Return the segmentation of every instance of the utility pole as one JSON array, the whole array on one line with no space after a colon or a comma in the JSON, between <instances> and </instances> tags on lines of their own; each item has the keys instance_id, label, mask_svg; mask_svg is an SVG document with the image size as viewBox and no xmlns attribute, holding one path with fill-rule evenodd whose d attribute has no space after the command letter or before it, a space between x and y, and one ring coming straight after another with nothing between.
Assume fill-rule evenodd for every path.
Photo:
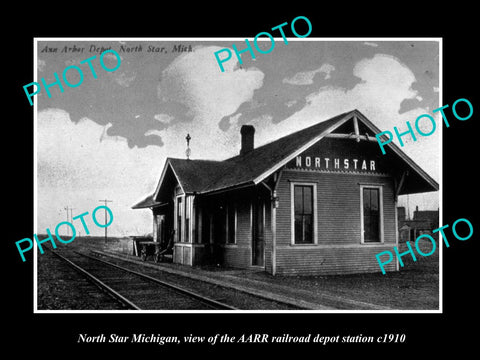
<instances>
[{"instance_id":1,"label":"utility pole","mask_svg":"<svg viewBox=\"0 0 480 360\"><path fill-rule=\"evenodd\" d=\"M70 208L67 204L67 206L63 208L66 210L67 216L67 222L73 224L73 209L75 208ZM68 230L66 235L70 235ZM73 236L73 232L71 235L72 236Z\"/></svg>"},{"instance_id":2,"label":"utility pole","mask_svg":"<svg viewBox=\"0 0 480 360\"><path fill-rule=\"evenodd\" d=\"M75 208L69 208L67 206L67 211L68 213L68 209L70 210L70 221L69 221L72 225L73 223L73 209ZM73 229L72 231L72 238L73 236Z\"/></svg>"},{"instance_id":3,"label":"utility pole","mask_svg":"<svg viewBox=\"0 0 480 360\"><path fill-rule=\"evenodd\" d=\"M109 202L113 202L113 200L109 200L105 199L103 200L99 200L99 202L104 202L104 203L107 208L107 203ZM105 243L107 242L107 226L105 226ZM107 224L107 212L105 208L105 225Z\"/></svg>"},{"instance_id":4,"label":"utility pole","mask_svg":"<svg viewBox=\"0 0 480 360\"><path fill-rule=\"evenodd\" d=\"M69 222L69 215L68 208L69 210L68 206L67 204L67 206L63 208L66 210L67 216L67 222ZM68 235L68 231L67 229L67 234L65 235Z\"/></svg>"}]
</instances>

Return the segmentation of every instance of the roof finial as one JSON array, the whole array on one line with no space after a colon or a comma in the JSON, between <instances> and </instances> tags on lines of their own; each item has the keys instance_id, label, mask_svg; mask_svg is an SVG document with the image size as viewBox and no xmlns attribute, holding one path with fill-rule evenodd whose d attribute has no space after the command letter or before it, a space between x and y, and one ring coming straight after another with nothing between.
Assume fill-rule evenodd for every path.
<instances>
[{"instance_id":1,"label":"roof finial","mask_svg":"<svg viewBox=\"0 0 480 360\"><path fill-rule=\"evenodd\" d=\"M186 152L187 160L189 159L191 152L191 150L189 146L189 141L190 143L191 138L189 134L188 133L186 137L187 143L187 147Z\"/></svg>"}]
</instances>

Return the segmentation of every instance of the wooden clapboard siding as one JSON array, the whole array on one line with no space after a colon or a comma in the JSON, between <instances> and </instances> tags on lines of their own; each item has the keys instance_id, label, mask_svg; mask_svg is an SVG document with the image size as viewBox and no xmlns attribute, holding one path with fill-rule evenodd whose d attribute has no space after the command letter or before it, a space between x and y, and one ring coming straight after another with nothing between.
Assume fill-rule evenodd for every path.
<instances>
[{"instance_id":1,"label":"wooden clapboard siding","mask_svg":"<svg viewBox=\"0 0 480 360\"><path fill-rule=\"evenodd\" d=\"M186 265L200 265L205 263L206 259L205 244L176 243L174 246L173 255L173 259L175 263Z\"/></svg>"},{"instance_id":2,"label":"wooden clapboard siding","mask_svg":"<svg viewBox=\"0 0 480 360\"><path fill-rule=\"evenodd\" d=\"M237 216L236 239L236 244L232 245L228 244L223 245L223 265L232 267L245 268L252 266L252 209L252 202L254 198L255 192L245 191L241 197L242 201L237 201ZM269 197L265 197L264 222L264 259L265 269L271 272L272 265L271 261L272 245L271 218L271 205Z\"/></svg>"},{"instance_id":3,"label":"wooden clapboard siding","mask_svg":"<svg viewBox=\"0 0 480 360\"><path fill-rule=\"evenodd\" d=\"M315 171L302 171L284 170L277 191L280 201L277 210L277 260L276 264L278 273L291 274L321 274L348 273L371 271L380 271L375 254L385 250L385 246L394 245L396 241L395 226L395 206L393 184L392 178L387 176L321 172ZM317 190L317 245L291 245L291 182L315 183ZM383 185L383 220L384 244L361 244L360 188L361 184ZM395 263L392 262L387 269L395 270Z\"/></svg>"},{"instance_id":4,"label":"wooden clapboard siding","mask_svg":"<svg viewBox=\"0 0 480 360\"><path fill-rule=\"evenodd\" d=\"M248 268L251 264L251 250L250 246L244 246L228 245L223 248L223 265L225 266L237 268Z\"/></svg>"},{"instance_id":5,"label":"wooden clapboard siding","mask_svg":"<svg viewBox=\"0 0 480 360\"><path fill-rule=\"evenodd\" d=\"M242 200L237 200L236 203L236 243L232 245L228 244L223 246L223 265L231 267L246 268L251 265L251 238L252 234L251 225L251 194L248 192L244 192L243 196L239 196Z\"/></svg>"},{"instance_id":6,"label":"wooden clapboard siding","mask_svg":"<svg viewBox=\"0 0 480 360\"><path fill-rule=\"evenodd\" d=\"M184 247L182 246L177 246L177 244L174 245L173 254L173 261L174 263L183 264L184 256Z\"/></svg>"},{"instance_id":7,"label":"wooden clapboard siding","mask_svg":"<svg viewBox=\"0 0 480 360\"><path fill-rule=\"evenodd\" d=\"M291 244L291 207L290 182L297 182L317 183L317 216L318 244L351 244L360 243L361 239L360 232L361 227L360 210L360 184L374 184L383 185L384 243L395 243L395 205L393 195L393 184L391 178L382 176L352 175L343 174L295 171L285 170L277 191L280 200L277 212L277 246L287 245Z\"/></svg>"},{"instance_id":8,"label":"wooden clapboard siding","mask_svg":"<svg viewBox=\"0 0 480 360\"><path fill-rule=\"evenodd\" d=\"M383 251L389 250L393 252L393 245L383 245L379 246L365 245L353 245L350 247L339 247L321 246L305 248L292 247L286 248L285 247L277 248L277 270L278 274L289 275L313 275L346 274L368 272L381 272L375 255ZM385 266L385 271L392 271L396 270L396 264L394 260Z\"/></svg>"},{"instance_id":9,"label":"wooden clapboard siding","mask_svg":"<svg viewBox=\"0 0 480 360\"><path fill-rule=\"evenodd\" d=\"M186 265L192 265L192 249L190 246L182 244L178 243L180 244L175 244L174 248L173 261L176 263Z\"/></svg>"}]
</instances>

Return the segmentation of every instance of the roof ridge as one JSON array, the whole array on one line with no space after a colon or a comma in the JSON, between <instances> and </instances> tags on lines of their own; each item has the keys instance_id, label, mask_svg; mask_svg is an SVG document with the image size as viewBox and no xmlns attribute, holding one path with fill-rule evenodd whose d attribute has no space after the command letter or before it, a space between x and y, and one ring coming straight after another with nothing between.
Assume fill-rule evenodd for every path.
<instances>
[{"instance_id":1,"label":"roof ridge","mask_svg":"<svg viewBox=\"0 0 480 360\"><path fill-rule=\"evenodd\" d=\"M201 159L187 159L181 158L167 157L166 160L172 160L189 161L195 161L214 162L222 162L225 160L219 160Z\"/></svg>"},{"instance_id":2,"label":"roof ridge","mask_svg":"<svg viewBox=\"0 0 480 360\"><path fill-rule=\"evenodd\" d=\"M323 137L354 117L374 131L380 131L371 121L356 108L315 123L309 126L283 136L262 145L245 154L239 154L223 160L197 159L191 159L168 157L156 190L155 195L160 189L166 170L170 167L180 184L185 187L184 191L205 194L246 185L258 183L283 166L295 156L309 147L320 141ZM420 190L427 191L438 190L438 186L434 180L399 148L391 142L394 156L398 156L400 161L405 163L408 169L412 168L417 175L425 181Z\"/></svg>"},{"instance_id":3,"label":"roof ridge","mask_svg":"<svg viewBox=\"0 0 480 360\"><path fill-rule=\"evenodd\" d=\"M329 121L337 120L340 118L342 118L348 114L359 110L355 109L354 109L334 116L326 119L322 121L317 122L306 128L301 129L294 132L286 135L274 140L268 142L260 146L253 149L253 150L246 154L242 155L239 154L225 160L223 161L228 161L232 160L236 158L243 158L249 154L250 154L265 147L275 143L276 142L288 137L294 137L300 133L311 131L313 127L319 126L319 125Z\"/></svg>"},{"instance_id":4,"label":"roof ridge","mask_svg":"<svg viewBox=\"0 0 480 360\"><path fill-rule=\"evenodd\" d=\"M334 116L325 120L317 122L309 127L301 129L297 131L281 137L255 148L249 152L245 154L239 154L223 161L227 165L225 169L215 177L213 181L204 188L203 187L202 191L208 190L208 188L212 189L212 185L215 186L224 176L232 171L232 167L235 167L238 162L248 159L271 146L275 146L276 143L283 141L288 138L294 138L300 134L307 134L313 130L311 129L321 125L321 123L324 127L326 122L335 122L345 117L345 116L358 110L354 109ZM323 129L319 129L318 131L313 132L310 138L319 135L316 133L323 131ZM303 143L309 142L306 139ZM236 184L237 185L241 183Z\"/></svg>"}]
</instances>

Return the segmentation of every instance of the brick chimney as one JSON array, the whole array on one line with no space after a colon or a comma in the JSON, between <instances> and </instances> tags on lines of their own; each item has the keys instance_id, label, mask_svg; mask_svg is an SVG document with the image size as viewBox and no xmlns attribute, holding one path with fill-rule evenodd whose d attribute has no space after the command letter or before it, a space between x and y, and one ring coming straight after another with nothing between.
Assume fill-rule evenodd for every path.
<instances>
[{"instance_id":1,"label":"brick chimney","mask_svg":"<svg viewBox=\"0 0 480 360\"><path fill-rule=\"evenodd\" d=\"M254 138L255 128L251 125L243 125L241 128L241 146L240 155L244 155L248 153L254 149Z\"/></svg>"}]
</instances>

